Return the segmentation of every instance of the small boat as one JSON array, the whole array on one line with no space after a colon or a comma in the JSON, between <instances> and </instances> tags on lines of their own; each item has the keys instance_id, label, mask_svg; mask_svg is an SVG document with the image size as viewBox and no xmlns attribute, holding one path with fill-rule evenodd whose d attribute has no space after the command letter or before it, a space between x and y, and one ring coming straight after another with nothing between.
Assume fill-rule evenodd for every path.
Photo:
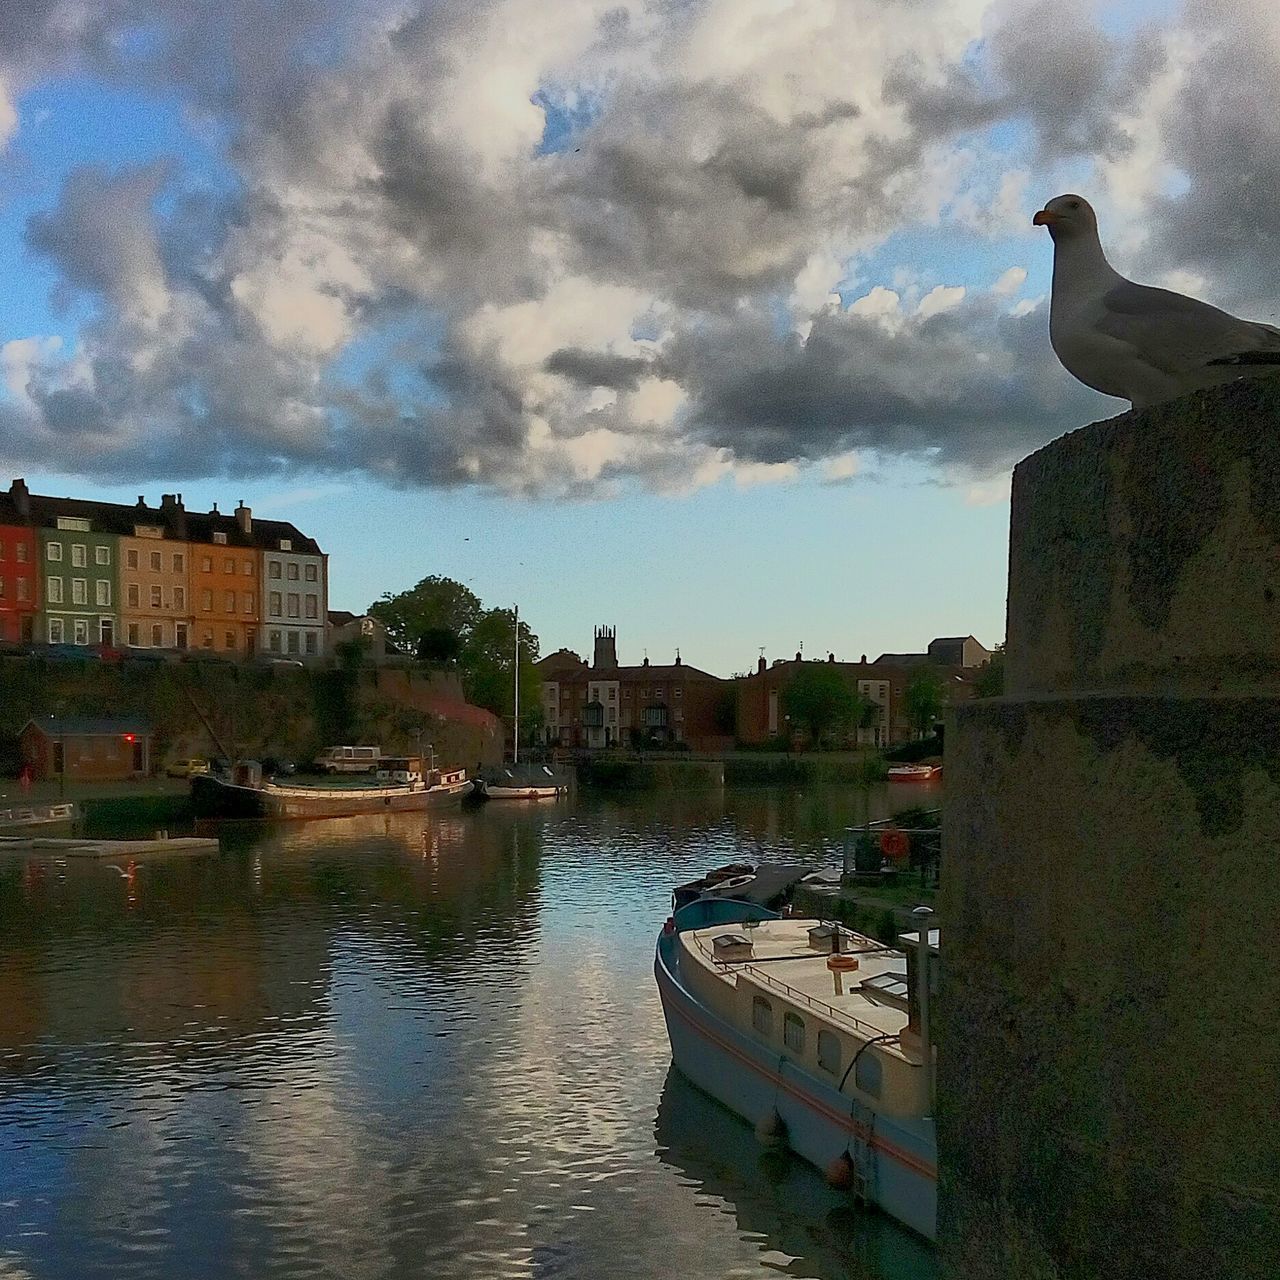
<instances>
[{"instance_id":1,"label":"small boat","mask_svg":"<svg viewBox=\"0 0 1280 1280\"><path fill-rule=\"evenodd\" d=\"M210 773L191 777L191 799L197 818L273 820L301 820L373 813L421 811L461 801L472 789L465 769L447 770L431 769L422 774L412 773L413 780L397 782L390 777L381 785L301 784L282 785L261 779L261 769L250 761L237 765L230 780Z\"/></svg>"},{"instance_id":2,"label":"small boat","mask_svg":"<svg viewBox=\"0 0 1280 1280\"><path fill-rule=\"evenodd\" d=\"M934 1056L929 1027L929 987L917 975L937 966L938 930L925 929L899 936L903 949L891 948L835 923L783 916L757 903L706 895L675 910L658 938L654 970L675 1065L693 1084L754 1125L761 1142L784 1145L824 1172L832 1185L846 1188L929 1240L936 1238L937 1154L934 1118Z\"/></svg>"},{"instance_id":3,"label":"small boat","mask_svg":"<svg viewBox=\"0 0 1280 1280\"><path fill-rule=\"evenodd\" d=\"M554 772L546 765L520 765L511 763L478 773L472 780L477 795L486 799L553 799L568 792L568 783L565 777Z\"/></svg>"},{"instance_id":4,"label":"small boat","mask_svg":"<svg viewBox=\"0 0 1280 1280\"><path fill-rule=\"evenodd\" d=\"M890 766L888 770L888 778L889 782L908 783L927 783L941 778L943 765L913 764L896 764Z\"/></svg>"},{"instance_id":5,"label":"small boat","mask_svg":"<svg viewBox=\"0 0 1280 1280\"><path fill-rule=\"evenodd\" d=\"M48 834L55 829L71 830L79 816L75 803L66 803L28 806L0 809L0 830L7 832L24 833L33 829L39 830L40 834Z\"/></svg>"}]
</instances>

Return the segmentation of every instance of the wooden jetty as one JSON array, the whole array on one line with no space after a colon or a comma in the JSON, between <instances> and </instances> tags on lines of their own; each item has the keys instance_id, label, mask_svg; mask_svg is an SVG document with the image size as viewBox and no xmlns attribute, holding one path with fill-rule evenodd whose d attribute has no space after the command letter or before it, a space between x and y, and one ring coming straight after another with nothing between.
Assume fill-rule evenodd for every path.
<instances>
[{"instance_id":1,"label":"wooden jetty","mask_svg":"<svg viewBox=\"0 0 1280 1280\"><path fill-rule=\"evenodd\" d=\"M201 837L164 837L140 840L113 840L37 837L0 837L0 853L33 854L59 858L92 859L121 858L137 859L142 857L218 853L219 845L217 838Z\"/></svg>"}]
</instances>

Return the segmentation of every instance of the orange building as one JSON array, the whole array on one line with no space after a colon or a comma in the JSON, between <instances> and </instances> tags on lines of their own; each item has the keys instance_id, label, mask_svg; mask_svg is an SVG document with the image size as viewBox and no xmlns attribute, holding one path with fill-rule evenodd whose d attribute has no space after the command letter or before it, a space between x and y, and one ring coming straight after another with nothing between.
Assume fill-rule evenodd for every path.
<instances>
[{"instance_id":1,"label":"orange building","mask_svg":"<svg viewBox=\"0 0 1280 1280\"><path fill-rule=\"evenodd\" d=\"M186 516L191 558L190 584L193 619L192 647L237 655L250 655L259 651L262 553L254 544L250 509L240 504L233 515L214 511Z\"/></svg>"}]
</instances>

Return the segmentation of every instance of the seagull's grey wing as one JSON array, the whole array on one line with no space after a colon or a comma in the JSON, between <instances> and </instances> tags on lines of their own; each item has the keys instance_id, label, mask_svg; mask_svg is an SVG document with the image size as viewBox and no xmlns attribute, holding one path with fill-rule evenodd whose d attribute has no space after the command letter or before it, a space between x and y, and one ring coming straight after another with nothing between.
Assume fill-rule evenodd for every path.
<instances>
[{"instance_id":1,"label":"seagull's grey wing","mask_svg":"<svg viewBox=\"0 0 1280 1280\"><path fill-rule=\"evenodd\" d=\"M1195 368L1213 364L1280 363L1280 329L1238 318L1208 304L1174 292L1126 281L1110 290L1102 299L1102 313L1096 327L1106 335L1128 343L1145 362L1172 375L1181 375Z\"/></svg>"}]
</instances>

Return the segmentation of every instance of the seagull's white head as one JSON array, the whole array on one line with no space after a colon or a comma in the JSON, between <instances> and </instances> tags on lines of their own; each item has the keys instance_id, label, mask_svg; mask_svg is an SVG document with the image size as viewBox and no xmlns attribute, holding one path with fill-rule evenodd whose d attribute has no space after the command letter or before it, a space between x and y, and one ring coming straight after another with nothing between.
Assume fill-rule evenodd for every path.
<instances>
[{"instance_id":1,"label":"seagull's white head","mask_svg":"<svg viewBox=\"0 0 1280 1280\"><path fill-rule=\"evenodd\" d=\"M1034 215L1033 225L1046 226L1054 242L1079 238L1097 238L1098 226L1095 212L1087 200L1075 194L1064 194L1049 201L1045 207Z\"/></svg>"}]
</instances>

